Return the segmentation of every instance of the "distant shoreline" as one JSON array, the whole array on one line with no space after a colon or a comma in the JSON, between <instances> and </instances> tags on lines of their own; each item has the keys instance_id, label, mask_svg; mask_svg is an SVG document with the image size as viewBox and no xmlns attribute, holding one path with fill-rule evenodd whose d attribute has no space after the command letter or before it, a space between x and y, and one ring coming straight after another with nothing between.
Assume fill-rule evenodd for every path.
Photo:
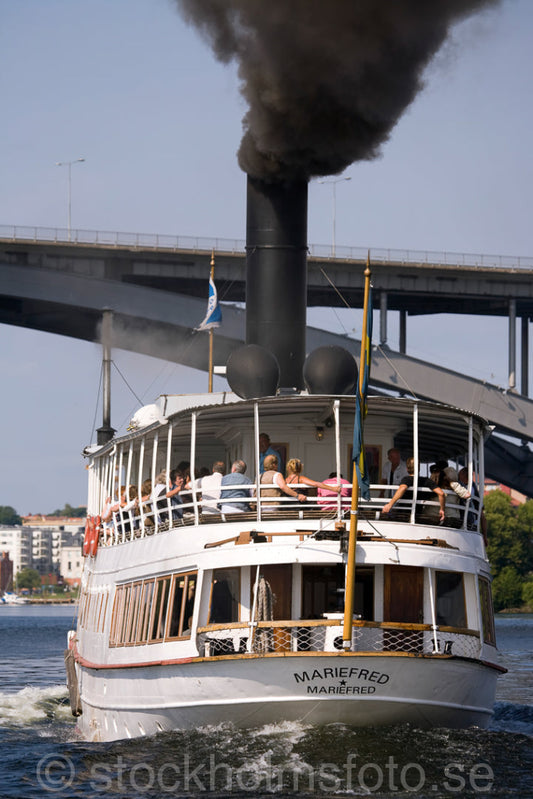
<instances>
[{"instance_id":1,"label":"distant shoreline","mask_svg":"<svg viewBox=\"0 0 533 799\"><path fill-rule=\"evenodd\" d=\"M14 607L21 607L25 605L62 605L75 604L77 600L72 598L45 599L39 598L27 598L24 602L10 603L5 603L5 606Z\"/></svg>"}]
</instances>

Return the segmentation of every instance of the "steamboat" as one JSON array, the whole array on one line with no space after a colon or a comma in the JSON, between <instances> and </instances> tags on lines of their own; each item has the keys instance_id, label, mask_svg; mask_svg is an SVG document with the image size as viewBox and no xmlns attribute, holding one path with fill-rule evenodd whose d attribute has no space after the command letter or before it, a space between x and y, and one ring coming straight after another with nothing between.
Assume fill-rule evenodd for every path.
<instances>
[{"instance_id":1,"label":"steamboat","mask_svg":"<svg viewBox=\"0 0 533 799\"><path fill-rule=\"evenodd\" d=\"M484 442L491 429L476 413L407 397L367 396L352 354L327 346L305 357L306 184L264 184L249 178L247 238L247 345L229 356L227 393L161 396L124 435L109 438L86 450L89 469L88 525L77 629L70 632L66 657L72 706L82 736L91 741L109 741L226 722L251 727L288 720L368 726L407 722L419 726L488 726L499 672L483 522ZM265 484L264 443L268 436L278 459L274 472L296 456L303 461L305 473L320 482L333 474L329 492L297 481L284 490ZM242 463L238 494L209 494L198 480L199 467L222 463L227 474L235 463ZM467 470L462 499L450 486L439 494L426 479L432 461ZM398 484L382 478L390 449L411 460L412 488L398 498ZM170 473L184 460L189 464L190 482L177 503L171 493ZM151 496L132 501L127 486L151 481ZM121 486L125 486L124 501L103 521L105 505L120 499ZM363 474L353 467L358 448L367 456ZM364 445L353 433L362 423L365 402ZM370 330L362 337L370 353ZM152 489L164 479L159 495Z\"/></svg>"}]
</instances>

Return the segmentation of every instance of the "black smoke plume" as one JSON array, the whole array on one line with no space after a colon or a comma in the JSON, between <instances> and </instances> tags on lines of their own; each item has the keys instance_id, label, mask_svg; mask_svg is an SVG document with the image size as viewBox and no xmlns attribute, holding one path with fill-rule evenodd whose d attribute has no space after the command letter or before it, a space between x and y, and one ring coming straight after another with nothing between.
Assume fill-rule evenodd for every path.
<instances>
[{"instance_id":1,"label":"black smoke plume","mask_svg":"<svg viewBox=\"0 0 533 799\"><path fill-rule=\"evenodd\" d=\"M452 24L485 7L496 4L499 0L175 0L186 21L195 25L211 44L218 59L227 63L234 59L238 62L243 95L250 107L243 120L244 133L238 155L240 167L253 177L269 180L296 179L338 173L355 160L375 158L402 113L421 89L423 70L445 40Z\"/></svg>"}]
</instances>

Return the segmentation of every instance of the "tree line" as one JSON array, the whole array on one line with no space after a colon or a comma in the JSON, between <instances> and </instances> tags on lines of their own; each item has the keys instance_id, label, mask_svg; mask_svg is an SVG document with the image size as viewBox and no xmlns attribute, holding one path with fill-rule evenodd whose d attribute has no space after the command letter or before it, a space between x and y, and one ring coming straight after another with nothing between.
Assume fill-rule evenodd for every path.
<instances>
[{"instance_id":1,"label":"tree line","mask_svg":"<svg viewBox=\"0 0 533 799\"><path fill-rule=\"evenodd\" d=\"M487 550L493 574L492 590L495 610L517 609L533 611L533 500L527 500L523 505L513 506L510 497L501 490L491 492L485 497L484 506L488 524L488 541Z\"/></svg>"},{"instance_id":2,"label":"tree line","mask_svg":"<svg viewBox=\"0 0 533 799\"><path fill-rule=\"evenodd\" d=\"M73 518L84 518L88 509L84 506L75 507L66 502L64 508L55 510L48 514L43 514L44 518L51 517L57 517L59 516ZM18 525L22 524L22 518L12 506L0 506L0 524L5 525Z\"/></svg>"}]
</instances>

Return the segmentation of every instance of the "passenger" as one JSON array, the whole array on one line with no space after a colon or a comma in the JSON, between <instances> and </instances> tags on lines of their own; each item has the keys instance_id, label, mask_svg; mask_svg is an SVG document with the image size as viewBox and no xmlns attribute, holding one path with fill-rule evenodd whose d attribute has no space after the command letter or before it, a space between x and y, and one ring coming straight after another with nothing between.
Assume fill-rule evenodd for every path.
<instances>
[{"instance_id":1,"label":"passenger","mask_svg":"<svg viewBox=\"0 0 533 799\"><path fill-rule=\"evenodd\" d=\"M182 473L178 469L174 469L170 473L171 486L165 496L170 499L171 509L171 518L182 518L183 514L183 501L180 493L185 484L185 481Z\"/></svg>"},{"instance_id":2,"label":"passenger","mask_svg":"<svg viewBox=\"0 0 533 799\"><path fill-rule=\"evenodd\" d=\"M347 480L341 474L338 480L336 472L331 472L326 480L322 481L326 488L318 488L318 504L322 506L324 510L332 510L337 508L337 503L336 501L337 493L333 488L340 487L340 491L342 499L342 506L345 510L351 503L352 490L351 483ZM335 502L330 499L335 497Z\"/></svg>"},{"instance_id":3,"label":"passenger","mask_svg":"<svg viewBox=\"0 0 533 799\"><path fill-rule=\"evenodd\" d=\"M317 481L311 479L302 474L303 463L297 458L292 458L287 462L286 479L287 484L292 485L298 484L308 486L313 489L320 489L332 491L337 495L341 490L341 486L334 483L328 486L324 483ZM311 495L310 491L300 488L299 490L307 496ZM315 491L312 495L316 495Z\"/></svg>"},{"instance_id":4,"label":"passenger","mask_svg":"<svg viewBox=\"0 0 533 799\"><path fill-rule=\"evenodd\" d=\"M164 497L168 488L167 474L165 468L155 477L155 484L152 490L151 499L154 504L154 508L157 509L164 506Z\"/></svg>"},{"instance_id":5,"label":"passenger","mask_svg":"<svg viewBox=\"0 0 533 799\"><path fill-rule=\"evenodd\" d=\"M235 460L231 468L231 473L223 476L221 482L220 505L220 509L223 514L230 513L238 513L250 510L250 504L242 500L251 497L251 489L242 487L250 484L250 480L245 476L246 468L246 463L242 460Z\"/></svg>"},{"instance_id":6,"label":"passenger","mask_svg":"<svg viewBox=\"0 0 533 799\"><path fill-rule=\"evenodd\" d=\"M117 512L120 506L120 502L113 503L111 496L108 496L101 514L101 519L105 544L110 545L112 542L114 531L115 533L114 513ZM123 497L125 492L125 486L120 487L120 496Z\"/></svg>"},{"instance_id":7,"label":"passenger","mask_svg":"<svg viewBox=\"0 0 533 799\"><path fill-rule=\"evenodd\" d=\"M408 471L406 463L401 457L401 453L398 448L394 447L387 451L388 462L384 464L381 477L381 483L385 485L398 486L402 483L403 478L408 475ZM386 492L389 497L392 495L392 490ZM380 497L385 496L385 492L381 492Z\"/></svg>"},{"instance_id":8,"label":"passenger","mask_svg":"<svg viewBox=\"0 0 533 799\"><path fill-rule=\"evenodd\" d=\"M140 504L142 507L142 517L144 520L144 525L148 527L153 527L155 523L155 519L152 502L151 503L152 489L152 481L148 479L141 484L141 493Z\"/></svg>"},{"instance_id":9,"label":"passenger","mask_svg":"<svg viewBox=\"0 0 533 799\"><path fill-rule=\"evenodd\" d=\"M197 488L202 492L202 513L219 513L218 502L220 498L220 489L222 478L225 473L225 463L222 461L214 461L212 468L212 474L201 478L196 483Z\"/></svg>"},{"instance_id":10,"label":"passenger","mask_svg":"<svg viewBox=\"0 0 533 799\"><path fill-rule=\"evenodd\" d=\"M384 505L381 513L382 517L390 514L392 508L397 501L403 498L412 501L413 496L414 472L414 458L408 457L406 463L408 471L408 475L404 477L394 495L387 504ZM423 491L417 491L417 503L415 511L415 521L425 523L436 523L436 517L433 513L430 506L422 504L427 501L428 493ZM445 504L446 498L443 490L438 486L429 478L418 476L418 488L429 488L438 496L439 506L438 518L439 522L444 522L445 516ZM408 507L404 509L410 514L410 508ZM397 512L395 518L400 518ZM391 519L394 519L394 514L391 514Z\"/></svg>"},{"instance_id":11,"label":"passenger","mask_svg":"<svg viewBox=\"0 0 533 799\"><path fill-rule=\"evenodd\" d=\"M459 503L464 504L464 500L469 499L471 495L467 488L459 482L457 471L452 467L448 466L443 469L439 484L442 489L455 492L459 500L452 496L448 498L446 517L446 522L449 526L456 527L462 527L463 513L460 507L458 507Z\"/></svg>"},{"instance_id":12,"label":"passenger","mask_svg":"<svg viewBox=\"0 0 533 799\"><path fill-rule=\"evenodd\" d=\"M270 484L271 488L261 488L261 497L280 497L284 494L298 499L299 502L304 502L308 499L302 492L298 493L291 488L286 482L284 477L278 470L278 458L274 455L268 454L264 460L264 470L260 480L261 484L266 486ZM273 510L277 509L280 503L272 501L265 504L265 510Z\"/></svg>"},{"instance_id":13,"label":"passenger","mask_svg":"<svg viewBox=\"0 0 533 799\"><path fill-rule=\"evenodd\" d=\"M278 462L278 466L281 472L283 471L283 460L279 452L274 449L270 444L270 439L269 435L265 433L261 433L259 436L260 464L260 472L262 475L265 470L264 461L267 456L272 455L276 457Z\"/></svg>"},{"instance_id":14,"label":"passenger","mask_svg":"<svg viewBox=\"0 0 533 799\"><path fill-rule=\"evenodd\" d=\"M193 499L192 494L192 485L190 469L190 461L182 461L178 464L177 469L180 473L183 479L183 484L180 495L183 505L183 514L191 514L193 511L192 503Z\"/></svg>"},{"instance_id":15,"label":"passenger","mask_svg":"<svg viewBox=\"0 0 533 799\"><path fill-rule=\"evenodd\" d=\"M433 464L429 467L430 473L430 477L438 486L442 488L442 483L444 479L444 471L448 466L448 460L439 460Z\"/></svg>"},{"instance_id":16,"label":"passenger","mask_svg":"<svg viewBox=\"0 0 533 799\"><path fill-rule=\"evenodd\" d=\"M138 507L138 490L137 486L132 484L127 487L124 497L124 502L121 501L121 510L124 521L124 526L123 528L125 533L130 533L136 525L135 516L135 512ZM120 523L120 510L117 516Z\"/></svg>"},{"instance_id":17,"label":"passenger","mask_svg":"<svg viewBox=\"0 0 533 799\"><path fill-rule=\"evenodd\" d=\"M473 479L471 491L471 501L467 516L467 525L469 529L476 529L477 525L476 523L480 505L479 492L475 482ZM479 520L479 526L482 533L485 545L487 544L487 521L483 508ZM468 469L464 467L458 472L458 480L466 489L468 486Z\"/></svg>"}]
</instances>

